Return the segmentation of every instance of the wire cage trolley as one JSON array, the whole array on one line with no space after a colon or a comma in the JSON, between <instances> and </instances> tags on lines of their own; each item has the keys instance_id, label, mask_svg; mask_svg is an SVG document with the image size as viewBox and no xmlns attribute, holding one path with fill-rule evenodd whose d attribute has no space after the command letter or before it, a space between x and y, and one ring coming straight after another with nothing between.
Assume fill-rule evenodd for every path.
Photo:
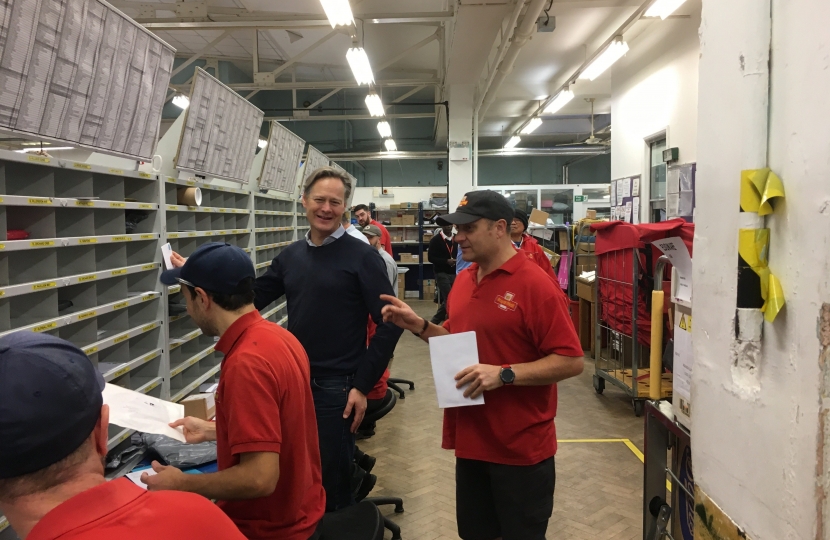
<instances>
[{"instance_id":1,"label":"wire cage trolley","mask_svg":"<svg viewBox=\"0 0 830 540\"><path fill-rule=\"evenodd\" d=\"M594 357L595 365L593 384L597 394L602 394L607 382L621 389L631 398L634 411L637 416L642 416L645 399L649 398L649 356L651 344L651 291L654 285L654 268L657 258L650 243L655 240L675 236L687 237L691 241L693 226L680 219L660 223L635 225L622 222L595 223L590 226L596 232L596 312ZM668 398L671 394L671 388L669 384L662 392ZM662 342L654 345L662 348Z\"/></svg>"}]
</instances>

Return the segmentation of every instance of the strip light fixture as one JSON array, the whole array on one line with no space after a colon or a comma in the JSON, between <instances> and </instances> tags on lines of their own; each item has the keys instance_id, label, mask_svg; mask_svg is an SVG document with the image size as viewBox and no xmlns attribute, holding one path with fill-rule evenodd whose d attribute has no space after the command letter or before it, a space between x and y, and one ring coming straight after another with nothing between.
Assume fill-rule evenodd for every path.
<instances>
[{"instance_id":1,"label":"strip light fixture","mask_svg":"<svg viewBox=\"0 0 830 540\"><path fill-rule=\"evenodd\" d=\"M556 96L544 110L544 114L553 114L557 112L561 109L574 98L574 95L570 88L566 88L561 91Z\"/></svg>"},{"instance_id":2,"label":"strip light fixture","mask_svg":"<svg viewBox=\"0 0 830 540\"><path fill-rule=\"evenodd\" d=\"M44 147L43 150L48 151L73 150L75 147L66 146L64 147ZM15 150L16 153L36 153L42 151L39 147L37 148L28 148L19 150Z\"/></svg>"},{"instance_id":3,"label":"strip light fixture","mask_svg":"<svg viewBox=\"0 0 830 540\"><path fill-rule=\"evenodd\" d=\"M663 20L670 16L675 10L685 2L685 0L656 0L648 9L645 14L646 17L659 17Z\"/></svg>"},{"instance_id":4,"label":"strip light fixture","mask_svg":"<svg viewBox=\"0 0 830 540\"><path fill-rule=\"evenodd\" d=\"M520 141L521 143L521 137L517 135L515 135L510 138L504 146L505 149L511 149L515 147Z\"/></svg>"},{"instance_id":5,"label":"strip light fixture","mask_svg":"<svg viewBox=\"0 0 830 540\"><path fill-rule=\"evenodd\" d=\"M392 135L390 124L386 121L382 121L377 124L377 128L379 133L382 138L390 138Z\"/></svg>"},{"instance_id":6,"label":"strip light fixture","mask_svg":"<svg viewBox=\"0 0 830 540\"><path fill-rule=\"evenodd\" d=\"M528 123L528 124L523 127L520 132L522 134L530 134L538 128L542 123L542 119L537 117L533 117Z\"/></svg>"},{"instance_id":7,"label":"strip light fixture","mask_svg":"<svg viewBox=\"0 0 830 540\"><path fill-rule=\"evenodd\" d=\"M266 139L260 138L259 137L257 144L258 148L263 149L267 146L268 143Z\"/></svg>"},{"instance_id":8,"label":"strip light fixture","mask_svg":"<svg viewBox=\"0 0 830 540\"><path fill-rule=\"evenodd\" d=\"M189 97L182 94L178 94L172 98L172 104L182 109L187 109L190 103Z\"/></svg>"},{"instance_id":9,"label":"strip light fixture","mask_svg":"<svg viewBox=\"0 0 830 540\"><path fill-rule=\"evenodd\" d=\"M337 26L348 26L354 24L354 19L348 0L321 0L321 4L333 29Z\"/></svg>"},{"instance_id":10,"label":"strip light fixture","mask_svg":"<svg viewBox=\"0 0 830 540\"><path fill-rule=\"evenodd\" d=\"M628 52L630 46L618 36L597 58L593 60L589 66L579 75L579 79L588 79L593 81L609 68L613 64Z\"/></svg>"},{"instance_id":11,"label":"strip light fixture","mask_svg":"<svg viewBox=\"0 0 830 540\"><path fill-rule=\"evenodd\" d=\"M395 142L394 139L389 138L384 141L384 144L387 151L392 152L397 151L397 147Z\"/></svg>"},{"instance_id":12,"label":"strip light fixture","mask_svg":"<svg viewBox=\"0 0 830 540\"><path fill-rule=\"evenodd\" d=\"M379 96L376 93L372 92L366 96L365 102L369 111L371 116L376 117L383 117L385 114L385 109L383 105Z\"/></svg>"},{"instance_id":13,"label":"strip light fixture","mask_svg":"<svg viewBox=\"0 0 830 540\"><path fill-rule=\"evenodd\" d=\"M374 83L374 78L367 54L362 47L354 47L347 51L346 57L356 80L359 85Z\"/></svg>"}]
</instances>

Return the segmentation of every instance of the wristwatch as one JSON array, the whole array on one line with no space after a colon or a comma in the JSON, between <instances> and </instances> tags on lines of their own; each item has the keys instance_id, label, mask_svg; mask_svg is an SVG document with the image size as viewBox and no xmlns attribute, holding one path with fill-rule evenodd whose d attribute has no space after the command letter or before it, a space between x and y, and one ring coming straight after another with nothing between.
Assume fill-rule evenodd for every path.
<instances>
[{"instance_id":1,"label":"wristwatch","mask_svg":"<svg viewBox=\"0 0 830 540\"><path fill-rule=\"evenodd\" d=\"M514 383L515 378L515 374L512 368L509 364L503 364L500 373L500 379L505 385L509 385Z\"/></svg>"}]
</instances>

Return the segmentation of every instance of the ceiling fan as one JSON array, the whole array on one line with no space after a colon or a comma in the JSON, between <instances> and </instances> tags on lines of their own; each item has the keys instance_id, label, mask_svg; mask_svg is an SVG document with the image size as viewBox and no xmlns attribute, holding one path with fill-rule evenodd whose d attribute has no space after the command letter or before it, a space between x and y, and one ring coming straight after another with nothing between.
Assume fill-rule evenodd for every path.
<instances>
[{"instance_id":1,"label":"ceiling fan","mask_svg":"<svg viewBox=\"0 0 830 540\"><path fill-rule=\"evenodd\" d=\"M595 98L586 98L585 101L591 103L591 134L587 139L581 142L559 144L555 146L566 146L589 145L610 145L611 143L610 139L601 139L595 136L594 125L594 104Z\"/></svg>"}]
</instances>

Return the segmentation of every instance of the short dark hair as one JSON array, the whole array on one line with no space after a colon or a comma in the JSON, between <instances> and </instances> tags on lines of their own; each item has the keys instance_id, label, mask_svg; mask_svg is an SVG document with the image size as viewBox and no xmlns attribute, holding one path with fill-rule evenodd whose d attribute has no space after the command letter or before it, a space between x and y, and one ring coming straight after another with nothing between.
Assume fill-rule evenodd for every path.
<instances>
[{"instance_id":1,"label":"short dark hair","mask_svg":"<svg viewBox=\"0 0 830 540\"><path fill-rule=\"evenodd\" d=\"M369 212L370 210L368 206L364 204L357 204L353 209L354 212L363 211Z\"/></svg>"},{"instance_id":2,"label":"short dark hair","mask_svg":"<svg viewBox=\"0 0 830 540\"><path fill-rule=\"evenodd\" d=\"M339 179L343 182L345 190L345 202L349 200L352 188L351 183L346 175L333 167L325 166L315 170L305 179L303 192L303 196L308 196L309 193L313 185L318 181L327 178L334 178Z\"/></svg>"},{"instance_id":3,"label":"short dark hair","mask_svg":"<svg viewBox=\"0 0 830 540\"><path fill-rule=\"evenodd\" d=\"M208 295L218 306L224 310L233 312L254 303L255 298L254 285L255 279L248 277L239 283L237 290L242 291L231 295L205 291ZM188 289L191 299L196 296L194 287L185 284L185 288Z\"/></svg>"},{"instance_id":4,"label":"short dark hair","mask_svg":"<svg viewBox=\"0 0 830 540\"><path fill-rule=\"evenodd\" d=\"M0 501L12 502L22 497L44 492L72 480L78 473L78 469L88 458L92 441L88 437L71 453L59 461L34 472L10 478L0 479Z\"/></svg>"}]
</instances>

